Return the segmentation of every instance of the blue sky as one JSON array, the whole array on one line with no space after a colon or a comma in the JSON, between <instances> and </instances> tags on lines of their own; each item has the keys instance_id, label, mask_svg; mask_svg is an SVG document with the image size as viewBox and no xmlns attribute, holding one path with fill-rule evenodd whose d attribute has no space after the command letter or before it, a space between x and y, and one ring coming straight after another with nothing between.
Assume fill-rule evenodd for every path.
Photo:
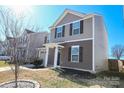
<instances>
[{"instance_id":1,"label":"blue sky","mask_svg":"<svg viewBox=\"0 0 124 93\"><path fill-rule=\"evenodd\" d=\"M99 6L97 5L93 6L89 5L75 6L70 6L72 5L66 6L62 5L64 6L35 6L31 9L33 9L33 17L34 17L32 21L33 22L35 22L38 26L43 27L44 30L49 31L48 27L52 25L55 21L61 14L66 8L70 9L83 13L94 13L101 14L104 18L105 26L106 24L108 34L109 56L111 56L111 47L115 45L116 44L120 44L124 45L124 25L123 12L121 11L123 11L122 7L124 6L118 6L120 5L116 6L108 5L109 6L105 5L99 5Z\"/></svg>"}]
</instances>

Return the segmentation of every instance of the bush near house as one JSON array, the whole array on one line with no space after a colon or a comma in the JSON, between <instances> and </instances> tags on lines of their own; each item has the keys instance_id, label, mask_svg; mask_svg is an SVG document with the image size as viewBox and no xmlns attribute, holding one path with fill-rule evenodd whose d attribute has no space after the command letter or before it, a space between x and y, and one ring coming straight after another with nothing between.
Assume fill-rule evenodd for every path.
<instances>
[{"instance_id":1,"label":"bush near house","mask_svg":"<svg viewBox=\"0 0 124 93\"><path fill-rule=\"evenodd\" d=\"M43 59L36 59L33 63L33 64L36 68L41 66L43 63Z\"/></svg>"}]
</instances>

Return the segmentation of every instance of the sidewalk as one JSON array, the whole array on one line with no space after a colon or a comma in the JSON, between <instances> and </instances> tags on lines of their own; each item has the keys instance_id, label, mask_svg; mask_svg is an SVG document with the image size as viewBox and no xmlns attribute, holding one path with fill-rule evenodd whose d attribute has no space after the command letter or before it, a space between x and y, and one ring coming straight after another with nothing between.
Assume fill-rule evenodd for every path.
<instances>
[{"instance_id":1,"label":"sidewalk","mask_svg":"<svg viewBox=\"0 0 124 93\"><path fill-rule=\"evenodd\" d=\"M33 69L28 67L22 66L19 67L22 69L33 71L37 71L44 70L49 70L51 68L45 68Z\"/></svg>"},{"instance_id":2,"label":"sidewalk","mask_svg":"<svg viewBox=\"0 0 124 93\"><path fill-rule=\"evenodd\" d=\"M11 70L12 69L8 66L9 67L2 67L0 68L0 72L5 71Z\"/></svg>"},{"instance_id":3,"label":"sidewalk","mask_svg":"<svg viewBox=\"0 0 124 93\"><path fill-rule=\"evenodd\" d=\"M20 69L22 69L34 71L44 70L48 70L50 68L46 68L34 69L23 66L20 66ZM0 72L5 71L11 70L11 67L7 66L9 67L2 67L0 68Z\"/></svg>"}]
</instances>

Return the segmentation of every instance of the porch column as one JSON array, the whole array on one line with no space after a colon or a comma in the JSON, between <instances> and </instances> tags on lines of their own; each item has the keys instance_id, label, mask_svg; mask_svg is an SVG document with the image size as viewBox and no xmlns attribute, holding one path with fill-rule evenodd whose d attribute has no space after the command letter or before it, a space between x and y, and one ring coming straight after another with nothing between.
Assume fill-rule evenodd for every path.
<instances>
[{"instance_id":1,"label":"porch column","mask_svg":"<svg viewBox=\"0 0 124 93\"><path fill-rule=\"evenodd\" d=\"M45 62L44 66L47 67L48 60L49 48L50 47L46 47L46 51Z\"/></svg>"},{"instance_id":2,"label":"porch column","mask_svg":"<svg viewBox=\"0 0 124 93\"><path fill-rule=\"evenodd\" d=\"M58 55L58 47L59 46L55 47L55 51L54 58L54 67L57 67L57 63Z\"/></svg>"}]
</instances>

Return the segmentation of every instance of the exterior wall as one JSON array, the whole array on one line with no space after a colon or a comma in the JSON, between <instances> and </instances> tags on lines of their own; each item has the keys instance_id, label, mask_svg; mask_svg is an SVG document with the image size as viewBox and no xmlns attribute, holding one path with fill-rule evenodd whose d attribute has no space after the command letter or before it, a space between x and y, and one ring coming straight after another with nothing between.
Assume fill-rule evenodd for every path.
<instances>
[{"instance_id":1,"label":"exterior wall","mask_svg":"<svg viewBox=\"0 0 124 93\"><path fill-rule=\"evenodd\" d=\"M76 18L77 16L74 18L72 17L75 16L71 14L67 14L63 20L59 23L58 22L57 26L65 25L64 37L59 38L55 38L55 27L51 28L51 42L54 43L58 43L64 46L63 50L62 48L61 51L61 59L60 66L65 67L75 68L80 69L90 70L94 72L93 70L95 70L95 72L103 71L104 70L108 70L108 65L107 58L108 60L108 55L107 50L108 52L107 37L107 31L106 33L104 23L102 17L97 15L91 15L93 16L89 18ZM83 47L83 62L77 63L68 62L68 48L73 45L79 45ZM78 35L70 35L70 24L67 24L74 21L78 20L80 19L84 19L83 28L83 33ZM60 43L63 42L72 40L87 39L89 38L92 39L93 37L93 40L80 41L64 43ZM93 19L94 19L94 23L93 24ZM94 18L93 17L94 16Z\"/></svg>"},{"instance_id":2,"label":"exterior wall","mask_svg":"<svg viewBox=\"0 0 124 93\"><path fill-rule=\"evenodd\" d=\"M53 66L54 64L54 57L55 49L54 48L50 48L49 50L48 61L48 66Z\"/></svg>"},{"instance_id":3,"label":"exterior wall","mask_svg":"<svg viewBox=\"0 0 124 93\"><path fill-rule=\"evenodd\" d=\"M28 40L27 52L26 56L27 54L27 59L29 59L29 60L34 58L35 57L39 56L38 55L38 50L37 49L42 47L43 43L44 45L45 36L46 36L49 34L45 32L35 32L37 33L32 33L28 36L29 42Z\"/></svg>"},{"instance_id":4,"label":"exterior wall","mask_svg":"<svg viewBox=\"0 0 124 93\"><path fill-rule=\"evenodd\" d=\"M92 18L89 18L84 20L83 29L83 33L78 35L71 35L71 37L69 33L70 31L70 25L69 24L65 25L65 33L64 37L59 38L55 38L55 28L52 28L51 31L51 42L56 42L54 43L58 42L62 42L72 40L81 39L92 38ZM68 17L68 19L69 19L69 18ZM72 22L73 22L73 21L72 20Z\"/></svg>"},{"instance_id":5,"label":"exterior wall","mask_svg":"<svg viewBox=\"0 0 124 93\"><path fill-rule=\"evenodd\" d=\"M67 67L78 68L79 69L92 70L92 40L86 40L88 41L83 41L73 42L61 44L65 47L63 49L62 48L60 53L61 55L60 59L61 58L60 66ZM79 46L83 47L83 51L82 54L83 52L82 58L83 56L83 61L78 63L73 63L68 61L68 51L69 47L73 46L71 45L81 45Z\"/></svg>"},{"instance_id":6,"label":"exterior wall","mask_svg":"<svg viewBox=\"0 0 124 93\"><path fill-rule=\"evenodd\" d=\"M83 18L69 13L56 25L58 26L68 23L74 21L82 19Z\"/></svg>"},{"instance_id":7,"label":"exterior wall","mask_svg":"<svg viewBox=\"0 0 124 93\"><path fill-rule=\"evenodd\" d=\"M94 47L95 49L94 50L95 54L94 52L95 56L94 54L95 58L94 57L95 60L95 68L96 72L103 71L104 70L108 70L108 61L107 63L108 55L108 51L107 53L108 49L107 34L107 33L105 29L104 22L101 16L95 16L94 19L95 22L94 27L95 25L94 34L95 34L94 39L95 46Z\"/></svg>"},{"instance_id":8,"label":"exterior wall","mask_svg":"<svg viewBox=\"0 0 124 93\"><path fill-rule=\"evenodd\" d=\"M46 54L44 50L40 50L39 53L39 59L42 60L43 60L43 64L45 64L45 58Z\"/></svg>"}]
</instances>

